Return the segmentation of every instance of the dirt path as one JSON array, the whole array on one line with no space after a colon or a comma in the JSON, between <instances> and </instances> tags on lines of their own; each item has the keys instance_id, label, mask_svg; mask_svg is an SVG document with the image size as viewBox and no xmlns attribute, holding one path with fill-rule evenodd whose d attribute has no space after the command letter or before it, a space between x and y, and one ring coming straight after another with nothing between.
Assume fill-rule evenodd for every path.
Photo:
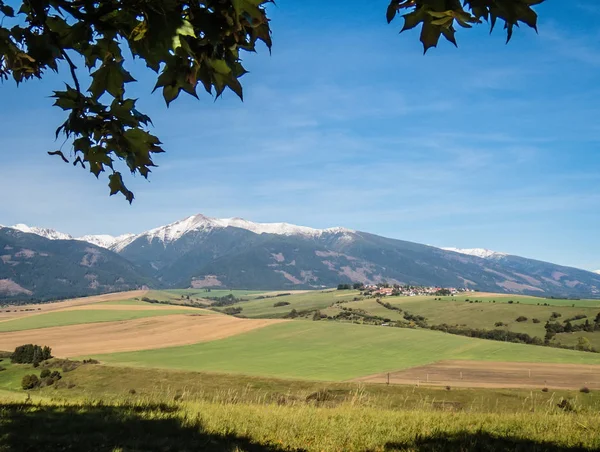
<instances>
[{"instance_id":1,"label":"dirt path","mask_svg":"<svg viewBox=\"0 0 600 452\"><path fill-rule=\"evenodd\" d=\"M198 316L181 314L161 317L145 318L126 321L97 323L0 333L0 350L11 350L20 345L27 343L36 343L50 346L55 356L62 358L107 353L153 349L179 345L186 345L226 338L287 320L253 319L242 319L221 315L206 315Z\"/></svg>"},{"instance_id":2,"label":"dirt path","mask_svg":"<svg viewBox=\"0 0 600 452\"><path fill-rule=\"evenodd\" d=\"M442 361L428 365L389 373L389 384L445 386L481 388L542 388L546 387L556 389L578 389L585 387L592 389L600 389L600 366L588 365L562 364L469 361ZM353 380L371 383L388 383L388 373L382 373Z\"/></svg>"}]
</instances>

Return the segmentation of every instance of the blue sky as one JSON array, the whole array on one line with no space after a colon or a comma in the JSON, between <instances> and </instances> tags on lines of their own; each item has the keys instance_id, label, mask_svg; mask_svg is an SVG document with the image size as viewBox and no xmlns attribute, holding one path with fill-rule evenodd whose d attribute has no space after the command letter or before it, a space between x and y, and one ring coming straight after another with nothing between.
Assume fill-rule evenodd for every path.
<instances>
[{"instance_id":1,"label":"blue sky","mask_svg":"<svg viewBox=\"0 0 600 452\"><path fill-rule=\"evenodd\" d=\"M139 83L130 86L132 96L140 97L139 108L153 117L155 133L163 140L167 153L156 158L159 166L147 181L139 177L127 181L137 198L130 207L121 196L108 197L106 182L45 154L61 145L52 138L64 115L47 96L62 85L60 76L28 83L18 88L11 81L0 86L0 224L24 223L54 228L72 234L140 232L197 213L218 217L237 216L260 222L287 222L316 227L341 226L437 246L482 247L593 270L600 269L600 86L597 82L600 68L600 34L595 26L600 17L597 1L549 2L536 8L540 15L539 35L527 28L518 29L508 47L501 28L489 36L487 26L458 32L459 50L444 41L424 57L416 32L397 35L402 23L385 24L386 0L336 2L279 0L271 10L274 45L272 55L263 49L243 60L250 73L243 78L245 102L228 93L221 99L181 97L167 110L159 94L150 95L153 73L131 67Z\"/></svg>"}]
</instances>

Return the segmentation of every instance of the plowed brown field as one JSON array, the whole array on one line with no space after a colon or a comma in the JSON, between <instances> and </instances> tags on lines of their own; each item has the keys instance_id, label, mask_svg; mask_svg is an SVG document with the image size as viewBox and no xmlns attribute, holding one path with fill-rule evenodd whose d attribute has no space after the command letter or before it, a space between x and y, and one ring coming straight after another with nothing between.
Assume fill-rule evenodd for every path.
<instances>
[{"instance_id":1,"label":"plowed brown field","mask_svg":"<svg viewBox=\"0 0 600 452\"><path fill-rule=\"evenodd\" d=\"M360 378L355 381L373 383L387 383L389 378L389 384L408 384L440 386L494 388L533 388L578 389L585 387L592 389L600 389L600 366L567 364L515 363L475 361L441 361L436 363L395 372L383 373Z\"/></svg>"},{"instance_id":2,"label":"plowed brown field","mask_svg":"<svg viewBox=\"0 0 600 452\"><path fill-rule=\"evenodd\" d=\"M62 358L95 354L152 349L191 344L220 339L281 322L286 320L254 319L243 319L221 315L205 315L199 316L183 314L139 319L124 321L95 323L0 333L0 349L10 350L25 343L37 343L50 346L54 355Z\"/></svg>"}]
</instances>

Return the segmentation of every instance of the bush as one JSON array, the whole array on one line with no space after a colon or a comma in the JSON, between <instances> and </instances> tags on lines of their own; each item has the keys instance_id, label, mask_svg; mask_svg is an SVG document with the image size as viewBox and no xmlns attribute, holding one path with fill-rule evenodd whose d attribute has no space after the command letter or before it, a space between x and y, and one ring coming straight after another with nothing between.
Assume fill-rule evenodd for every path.
<instances>
[{"instance_id":1,"label":"bush","mask_svg":"<svg viewBox=\"0 0 600 452\"><path fill-rule=\"evenodd\" d=\"M569 401L565 399L562 399L557 405L557 407L567 412L573 412L576 410L575 409L572 403Z\"/></svg>"},{"instance_id":2,"label":"bush","mask_svg":"<svg viewBox=\"0 0 600 452\"><path fill-rule=\"evenodd\" d=\"M515 320L518 322L525 322L529 319L528 318L524 316L520 316Z\"/></svg>"},{"instance_id":3,"label":"bush","mask_svg":"<svg viewBox=\"0 0 600 452\"><path fill-rule=\"evenodd\" d=\"M274 302L273 307L280 307L290 305L290 303L285 301L279 301L275 303Z\"/></svg>"},{"instance_id":4,"label":"bush","mask_svg":"<svg viewBox=\"0 0 600 452\"><path fill-rule=\"evenodd\" d=\"M81 362L83 362L83 364L99 364L99 361L95 359L85 359Z\"/></svg>"},{"instance_id":5,"label":"bush","mask_svg":"<svg viewBox=\"0 0 600 452\"><path fill-rule=\"evenodd\" d=\"M538 324L542 321L538 320L540 319L534 318L532 320L533 323Z\"/></svg>"},{"instance_id":6,"label":"bush","mask_svg":"<svg viewBox=\"0 0 600 452\"><path fill-rule=\"evenodd\" d=\"M129 394L131 395L135 395L136 394L136 390L132 388L132 389L129 390Z\"/></svg>"},{"instance_id":7,"label":"bush","mask_svg":"<svg viewBox=\"0 0 600 452\"><path fill-rule=\"evenodd\" d=\"M33 389L39 386L40 382L39 378L36 375L32 374L30 375L26 375L22 378L21 385L22 389L26 390Z\"/></svg>"},{"instance_id":8,"label":"bush","mask_svg":"<svg viewBox=\"0 0 600 452\"><path fill-rule=\"evenodd\" d=\"M502 322L496 322L495 325L495 327L501 327L506 325Z\"/></svg>"},{"instance_id":9,"label":"bush","mask_svg":"<svg viewBox=\"0 0 600 452\"><path fill-rule=\"evenodd\" d=\"M589 388L587 387L582 387L580 390L581 393L589 394L591 392Z\"/></svg>"},{"instance_id":10,"label":"bush","mask_svg":"<svg viewBox=\"0 0 600 452\"><path fill-rule=\"evenodd\" d=\"M50 377L51 373L52 372L48 369L43 369L40 374L40 378L44 379L45 378Z\"/></svg>"},{"instance_id":11,"label":"bush","mask_svg":"<svg viewBox=\"0 0 600 452\"><path fill-rule=\"evenodd\" d=\"M227 307L229 308L225 308L222 312L228 315L236 315L242 312L243 308L239 307Z\"/></svg>"},{"instance_id":12,"label":"bush","mask_svg":"<svg viewBox=\"0 0 600 452\"><path fill-rule=\"evenodd\" d=\"M549 392L549 389L546 387L545 386L542 390L542 392L546 392L545 393Z\"/></svg>"}]
</instances>

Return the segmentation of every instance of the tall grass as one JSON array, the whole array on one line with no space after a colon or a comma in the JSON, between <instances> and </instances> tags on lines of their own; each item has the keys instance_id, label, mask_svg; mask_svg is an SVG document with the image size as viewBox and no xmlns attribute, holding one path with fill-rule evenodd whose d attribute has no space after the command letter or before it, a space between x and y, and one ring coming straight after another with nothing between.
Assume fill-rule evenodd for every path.
<instances>
[{"instance_id":1,"label":"tall grass","mask_svg":"<svg viewBox=\"0 0 600 452\"><path fill-rule=\"evenodd\" d=\"M318 451L435 451L456 450L591 451L600 449L600 415L559 412L553 411L511 414L483 414L446 412L423 409L392 411L353 405L349 403L334 407L300 404L295 405L201 402L174 402L158 404L145 401L108 403L98 402L45 402L24 404L6 403L0 406L0 450L31 450L50 445L58 449L81 450L123 450L284 451L295 450Z\"/></svg>"}]
</instances>

